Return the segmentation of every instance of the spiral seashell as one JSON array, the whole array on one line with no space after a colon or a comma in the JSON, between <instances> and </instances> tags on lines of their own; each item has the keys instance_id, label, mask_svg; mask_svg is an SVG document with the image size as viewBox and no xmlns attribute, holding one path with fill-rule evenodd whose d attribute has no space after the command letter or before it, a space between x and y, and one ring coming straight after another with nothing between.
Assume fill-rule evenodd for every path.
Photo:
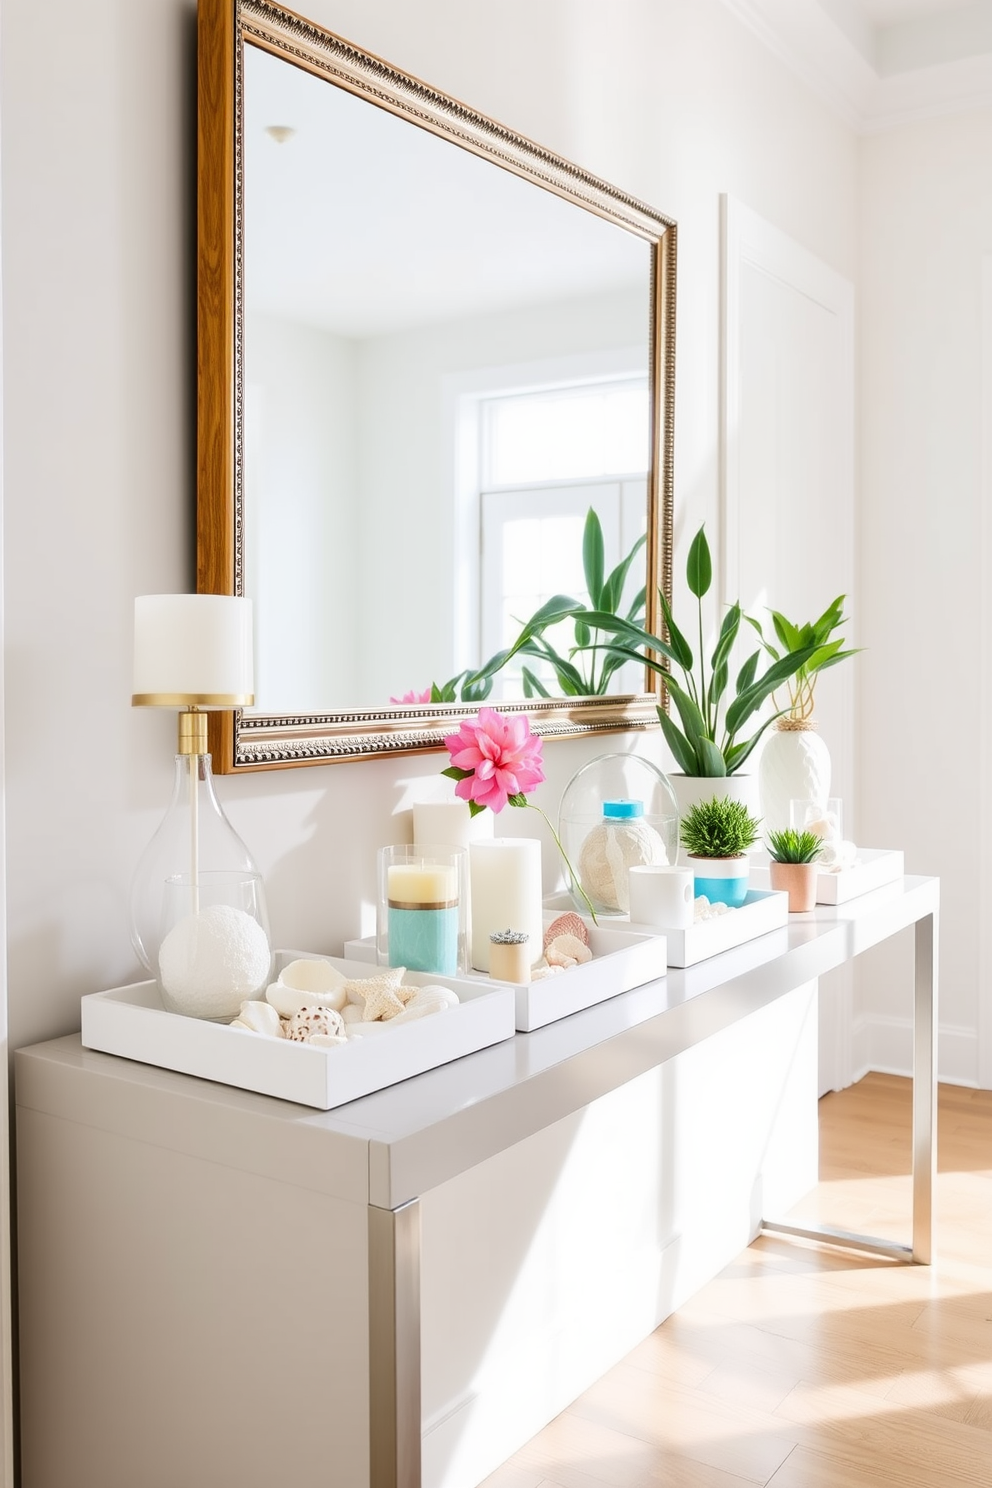
<instances>
[{"instance_id":1,"label":"spiral seashell","mask_svg":"<svg viewBox=\"0 0 992 1488\"><path fill-rule=\"evenodd\" d=\"M578 914L570 911L562 914L552 921L545 931L543 945L546 950L551 942L563 935L573 936L585 946L589 946L589 932L584 922Z\"/></svg>"}]
</instances>

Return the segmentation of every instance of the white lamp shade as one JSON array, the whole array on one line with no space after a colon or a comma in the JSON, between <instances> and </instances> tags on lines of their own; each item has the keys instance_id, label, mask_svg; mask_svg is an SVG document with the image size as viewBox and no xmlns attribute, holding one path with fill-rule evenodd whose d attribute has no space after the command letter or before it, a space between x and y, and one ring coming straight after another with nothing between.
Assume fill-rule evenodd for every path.
<instances>
[{"instance_id":1,"label":"white lamp shade","mask_svg":"<svg viewBox=\"0 0 992 1488\"><path fill-rule=\"evenodd\" d=\"M135 598L133 704L143 705L216 708L248 706L253 702L252 601L232 596L183 594L142 596Z\"/></svg>"}]
</instances>

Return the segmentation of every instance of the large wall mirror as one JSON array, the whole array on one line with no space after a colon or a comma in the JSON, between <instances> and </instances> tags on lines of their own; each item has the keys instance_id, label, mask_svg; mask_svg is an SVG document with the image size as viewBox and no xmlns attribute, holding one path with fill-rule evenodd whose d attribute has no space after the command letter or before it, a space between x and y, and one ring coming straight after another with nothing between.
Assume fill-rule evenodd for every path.
<instances>
[{"instance_id":1,"label":"large wall mirror","mask_svg":"<svg viewBox=\"0 0 992 1488\"><path fill-rule=\"evenodd\" d=\"M587 599L582 556L588 512L596 513L608 569L637 546L624 602L643 585L646 627L658 630L658 585L670 593L676 229L668 218L268 0L199 0L199 285L198 582L201 591L246 594L255 610L256 694L253 709L211 716L211 748L220 771L264 768L431 748L477 703L470 679L553 593ZM655 725L655 697L640 667L621 668L605 685L589 670L589 695L570 695L552 661L521 654L491 677L488 703L529 712L537 732L560 735ZM546 644L566 659L574 630L565 622Z\"/></svg>"}]
</instances>

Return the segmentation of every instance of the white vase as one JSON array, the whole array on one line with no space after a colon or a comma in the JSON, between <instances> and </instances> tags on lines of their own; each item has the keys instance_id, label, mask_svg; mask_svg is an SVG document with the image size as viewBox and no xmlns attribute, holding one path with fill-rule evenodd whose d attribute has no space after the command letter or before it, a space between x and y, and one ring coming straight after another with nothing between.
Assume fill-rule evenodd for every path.
<instances>
[{"instance_id":1,"label":"white vase","mask_svg":"<svg viewBox=\"0 0 992 1488\"><path fill-rule=\"evenodd\" d=\"M812 723L798 729L791 720L780 720L766 738L759 762L758 777L762 830L765 836L771 831L780 831L790 827L790 802L795 799L825 804L830 792L831 764L829 751Z\"/></svg>"}]
</instances>

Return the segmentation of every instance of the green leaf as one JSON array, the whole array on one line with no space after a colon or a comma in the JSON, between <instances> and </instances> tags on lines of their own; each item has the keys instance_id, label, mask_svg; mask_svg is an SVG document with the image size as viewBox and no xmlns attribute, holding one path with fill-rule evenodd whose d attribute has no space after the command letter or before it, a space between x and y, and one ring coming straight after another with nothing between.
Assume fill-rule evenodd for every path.
<instances>
[{"instance_id":1,"label":"green leaf","mask_svg":"<svg viewBox=\"0 0 992 1488\"><path fill-rule=\"evenodd\" d=\"M583 621L577 618L574 623L574 633L576 645L581 648L586 648L590 647L591 639L591 632L587 624Z\"/></svg>"},{"instance_id":2,"label":"green leaf","mask_svg":"<svg viewBox=\"0 0 992 1488\"><path fill-rule=\"evenodd\" d=\"M756 651L747 658L739 672L735 684L735 691L738 695L750 688L754 680L760 655L760 652Z\"/></svg>"},{"instance_id":3,"label":"green leaf","mask_svg":"<svg viewBox=\"0 0 992 1488\"><path fill-rule=\"evenodd\" d=\"M789 651L794 651L800 649L802 642L802 637L798 628L777 611L770 610L775 631L783 646Z\"/></svg>"},{"instance_id":4,"label":"green leaf","mask_svg":"<svg viewBox=\"0 0 992 1488\"><path fill-rule=\"evenodd\" d=\"M809 658L815 648L807 647L784 656L780 661L772 664L759 679L737 697L734 703L727 710L725 724L728 737L733 739L743 723L756 711L778 686L797 673Z\"/></svg>"},{"instance_id":5,"label":"green leaf","mask_svg":"<svg viewBox=\"0 0 992 1488\"><path fill-rule=\"evenodd\" d=\"M588 689L585 680L571 662L557 653L543 637L536 637L521 648L523 654L535 656L548 662L552 666L564 694L570 696L587 695Z\"/></svg>"},{"instance_id":6,"label":"green leaf","mask_svg":"<svg viewBox=\"0 0 992 1488\"><path fill-rule=\"evenodd\" d=\"M646 542L646 535L642 535L637 540L626 557L614 569L604 585L601 601L598 608L618 612L624 588L631 564ZM641 605L643 605L643 590L641 590Z\"/></svg>"},{"instance_id":7,"label":"green leaf","mask_svg":"<svg viewBox=\"0 0 992 1488\"><path fill-rule=\"evenodd\" d=\"M742 618L742 613L740 605L736 603L730 606L724 618L712 658L712 668L714 672L727 664L738 634Z\"/></svg>"},{"instance_id":8,"label":"green leaf","mask_svg":"<svg viewBox=\"0 0 992 1488\"><path fill-rule=\"evenodd\" d=\"M687 561L686 574L688 588L695 598L702 598L708 591L712 581L712 561L703 526L701 526L691 544Z\"/></svg>"},{"instance_id":9,"label":"green leaf","mask_svg":"<svg viewBox=\"0 0 992 1488\"><path fill-rule=\"evenodd\" d=\"M526 807L528 804L525 793L520 792L507 796L508 804L518 808Z\"/></svg>"},{"instance_id":10,"label":"green leaf","mask_svg":"<svg viewBox=\"0 0 992 1488\"><path fill-rule=\"evenodd\" d=\"M678 712L686 736L698 759L703 760L703 744L710 742L707 726L700 709L694 701L673 678L668 678L669 691ZM709 773L706 769L696 773Z\"/></svg>"},{"instance_id":11,"label":"green leaf","mask_svg":"<svg viewBox=\"0 0 992 1488\"><path fill-rule=\"evenodd\" d=\"M444 776L460 781L470 777L474 774L474 771L462 769L453 765L439 772Z\"/></svg>"},{"instance_id":12,"label":"green leaf","mask_svg":"<svg viewBox=\"0 0 992 1488\"><path fill-rule=\"evenodd\" d=\"M709 702L715 716L725 692L729 678L728 664L724 662L714 670L710 689Z\"/></svg>"},{"instance_id":13,"label":"green leaf","mask_svg":"<svg viewBox=\"0 0 992 1488\"><path fill-rule=\"evenodd\" d=\"M699 772L702 776L711 777L724 777L728 773L723 753L711 739L703 739L701 743L698 752L700 763L703 767Z\"/></svg>"},{"instance_id":14,"label":"green leaf","mask_svg":"<svg viewBox=\"0 0 992 1488\"><path fill-rule=\"evenodd\" d=\"M699 774L697 758L691 746L682 733L661 707L657 710L661 728L667 743L680 768L685 774L693 776Z\"/></svg>"},{"instance_id":15,"label":"green leaf","mask_svg":"<svg viewBox=\"0 0 992 1488\"><path fill-rule=\"evenodd\" d=\"M583 539L583 565L585 580L592 608L607 608L603 598L603 587L605 559L603 534L599 518L594 508L589 507L586 518Z\"/></svg>"},{"instance_id":16,"label":"green leaf","mask_svg":"<svg viewBox=\"0 0 992 1488\"><path fill-rule=\"evenodd\" d=\"M537 696L547 698L551 696L538 677L525 665L522 669L522 676L526 698Z\"/></svg>"},{"instance_id":17,"label":"green leaf","mask_svg":"<svg viewBox=\"0 0 992 1488\"><path fill-rule=\"evenodd\" d=\"M468 802L471 819L477 816L487 809L485 806L474 800Z\"/></svg>"},{"instance_id":18,"label":"green leaf","mask_svg":"<svg viewBox=\"0 0 992 1488\"><path fill-rule=\"evenodd\" d=\"M674 620L670 606L663 590L659 589L659 598L666 627L669 633L672 649L676 663L688 678L691 673L694 659L693 654L684 636L678 628Z\"/></svg>"},{"instance_id":19,"label":"green leaf","mask_svg":"<svg viewBox=\"0 0 992 1488\"><path fill-rule=\"evenodd\" d=\"M632 622L621 617L607 612L590 610L583 613L583 620L595 629L601 629L622 636L628 641L654 651L679 665L678 659L671 644L652 634ZM663 670L657 663L649 661L644 656L634 657L658 670Z\"/></svg>"},{"instance_id":20,"label":"green leaf","mask_svg":"<svg viewBox=\"0 0 992 1488\"><path fill-rule=\"evenodd\" d=\"M642 623L643 621L646 596L646 586L641 586L628 609L626 618L633 623Z\"/></svg>"},{"instance_id":21,"label":"green leaf","mask_svg":"<svg viewBox=\"0 0 992 1488\"><path fill-rule=\"evenodd\" d=\"M461 701L478 703L484 701L490 696L493 686L493 677L488 675L483 677L471 678L465 682L461 691Z\"/></svg>"}]
</instances>

